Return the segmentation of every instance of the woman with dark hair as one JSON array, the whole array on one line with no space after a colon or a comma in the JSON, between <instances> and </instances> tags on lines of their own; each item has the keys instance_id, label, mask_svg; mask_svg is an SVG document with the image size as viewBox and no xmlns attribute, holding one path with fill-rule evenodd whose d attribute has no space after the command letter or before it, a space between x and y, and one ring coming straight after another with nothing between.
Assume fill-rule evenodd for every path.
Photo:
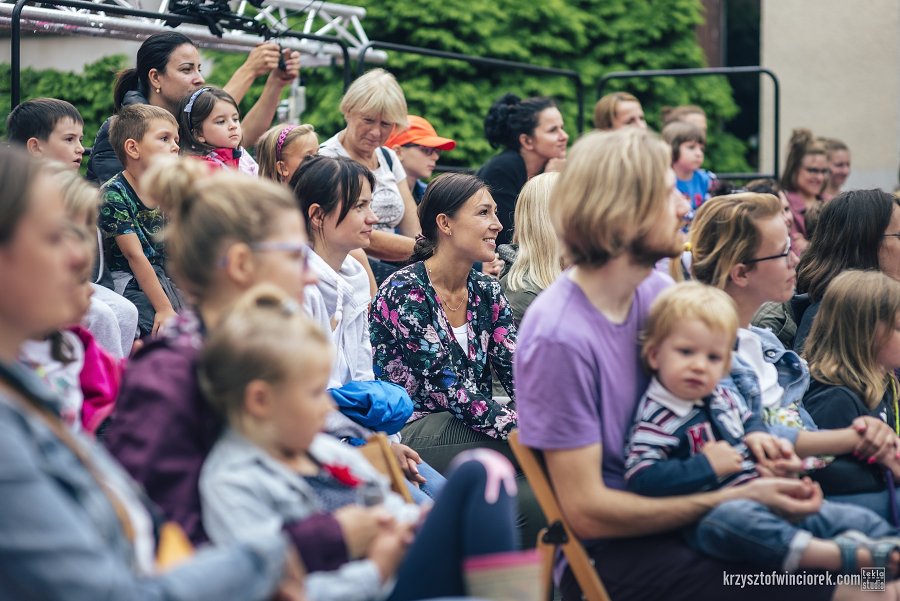
<instances>
[{"instance_id":1,"label":"woman with dark hair","mask_svg":"<svg viewBox=\"0 0 900 601\"><path fill-rule=\"evenodd\" d=\"M790 139L785 167L781 177L780 184L790 204L794 219L791 235L792 245L797 254L801 256L808 246L811 235L806 226L806 214L819 211L822 201L820 194L829 172L825 147L815 139L811 131L807 129L795 129Z\"/></svg>"},{"instance_id":2,"label":"woman with dark hair","mask_svg":"<svg viewBox=\"0 0 900 601\"><path fill-rule=\"evenodd\" d=\"M182 98L201 87L205 82L201 69L201 58L197 47L186 35L173 31L166 31L149 36L137 51L136 68L126 69L118 74L114 89L114 105L117 112L124 106L135 104L149 104L163 108L178 116L177 107ZM224 87L239 104L253 82L260 75L269 74L261 96L242 121L245 142L252 146L270 125L282 91L299 73L299 53L285 50L285 70L278 69L279 47L272 42L256 47ZM102 184L123 169L109 142L109 119L98 130L89 161L87 176L89 180Z\"/></svg>"},{"instance_id":3,"label":"woman with dark hair","mask_svg":"<svg viewBox=\"0 0 900 601\"><path fill-rule=\"evenodd\" d=\"M526 182L540 173L562 170L564 163L569 136L564 129L562 116L553 99L538 97L522 100L514 94L505 94L491 106L484 123L485 136L492 147L505 149L480 168L477 174L488 186L497 204L497 215L503 228L497 244L509 244L512 238L516 198Z\"/></svg>"},{"instance_id":4,"label":"woman with dark hair","mask_svg":"<svg viewBox=\"0 0 900 601\"><path fill-rule=\"evenodd\" d=\"M375 377L404 386L414 402L414 413L401 432L405 444L417 451L425 462L443 474L458 454L471 448L489 448L500 452L518 466L506 440L518 421L513 388L512 365L516 336L513 314L497 280L473 269L474 262L490 260L496 251L496 239L502 228L497 218L496 206L484 182L476 177L463 174L443 174L430 183L418 211L422 234L417 238L412 264L399 270L383 283L373 302L369 318ZM519 505L522 521L521 540L530 547L544 521L535 499L523 476L518 471ZM511 399L507 404L492 398L492 371Z\"/></svg>"},{"instance_id":5,"label":"woman with dark hair","mask_svg":"<svg viewBox=\"0 0 900 601\"><path fill-rule=\"evenodd\" d=\"M792 312L798 326L793 345L795 351L801 352L827 287L834 278L845 270L879 270L896 280L900 280L900 197L875 189L844 192L825 204L820 214L812 240L798 267L797 294L792 300Z\"/></svg>"},{"instance_id":6,"label":"woman with dark hair","mask_svg":"<svg viewBox=\"0 0 900 601\"><path fill-rule=\"evenodd\" d=\"M516 335L512 312L497 280L474 271L472 267L475 262L493 260L498 233L503 229L497 217L495 204L485 184L477 177L460 174L444 174L431 183L419 208L419 218L423 233L416 243L412 264L398 271L382 285L374 300L370 320L376 377L392 381L405 387L415 403L414 421L430 414L447 412L473 430L472 440L505 440L516 425L515 403L505 406L492 400L491 393L491 366L513 399L511 367Z\"/></svg>"}]
</instances>

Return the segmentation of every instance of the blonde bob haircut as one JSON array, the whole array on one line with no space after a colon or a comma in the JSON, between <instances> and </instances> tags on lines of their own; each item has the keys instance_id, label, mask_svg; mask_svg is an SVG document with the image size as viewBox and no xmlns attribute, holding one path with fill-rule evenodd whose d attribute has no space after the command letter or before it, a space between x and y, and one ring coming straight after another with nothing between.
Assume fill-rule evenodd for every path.
<instances>
[{"instance_id":1,"label":"blonde bob haircut","mask_svg":"<svg viewBox=\"0 0 900 601\"><path fill-rule=\"evenodd\" d=\"M741 193L711 198L698 209L690 230L690 245L692 256L691 269L694 279L723 290L727 284L733 267L752 259L760 245L761 238L757 222L781 215L782 207L779 199L775 195L756 193Z\"/></svg>"},{"instance_id":2,"label":"blonde bob haircut","mask_svg":"<svg viewBox=\"0 0 900 601\"><path fill-rule=\"evenodd\" d=\"M81 177L78 171L65 167L61 167L58 172L52 173L51 177L62 189L66 213L70 219L86 225L92 229L96 227L101 203L101 196L98 188Z\"/></svg>"},{"instance_id":3,"label":"blonde bob haircut","mask_svg":"<svg viewBox=\"0 0 900 601\"><path fill-rule=\"evenodd\" d=\"M698 320L711 331L725 334L728 338L723 364L729 367L731 360L731 351L735 343L739 322L736 305L733 299L722 290L697 282L684 282L666 289L654 300L642 337L641 357L648 370L647 357L650 349L659 347L672 333L678 325L690 320Z\"/></svg>"},{"instance_id":4,"label":"blonde bob haircut","mask_svg":"<svg viewBox=\"0 0 900 601\"><path fill-rule=\"evenodd\" d=\"M286 212L300 212L295 200L287 187L266 179L252 178L233 170L219 170L211 173L203 162L194 159L172 156L158 157L141 180L142 189L158 201L170 220L163 234L166 241L167 267L171 269L181 288L199 300L206 299L220 268L222 258L229 245L240 243L250 245L263 241L274 233Z\"/></svg>"},{"instance_id":5,"label":"blonde bob haircut","mask_svg":"<svg viewBox=\"0 0 900 601\"><path fill-rule=\"evenodd\" d=\"M234 304L208 338L198 360L198 376L201 389L212 406L231 420L239 419L243 411L245 390L252 381L259 380L275 386L294 376L319 366L328 371L330 367L326 362L333 351L327 334L303 312L302 307L279 288L270 284L261 284L250 289Z\"/></svg>"},{"instance_id":6,"label":"blonde bob haircut","mask_svg":"<svg viewBox=\"0 0 900 601\"><path fill-rule=\"evenodd\" d=\"M374 116L380 115L383 120L393 123L399 130L408 129L407 113L407 105L403 91L394 76L380 67L367 72L353 82L342 98L340 105L340 110L346 120L350 114L355 112L360 114Z\"/></svg>"},{"instance_id":7,"label":"blonde bob haircut","mask_svg":"<svg viewBox=\"0 0 900 601\"><path fill-rule=\"evenodd\" d=\"M279 170L278 163L282 161L283 154L292 144L306 136L311 135L315 136L315 127L309 123L299 125L276 125L265 132L256 144L256 159L259 166L259 176L273 181L285 183ZM284 137L279 147L279 139L284 132Z\"/></svg>"},{"instance_id":8,"label":"blonde bob haircut","mask_svg":"<svg viewBox=\"0 0 900 601\"><path fill-rule=\"evenodd\" d=\"M879 271L848 270L836 277L826 290L805 346L811 377L826 384L846 387L859 394L869 409L875 409L885 394L887 381L891 376L878 366L876 356L894 333L897 321L900 316L900 283Z\"/></svg>"},{"instance_id":9,"label":"blonde bob haircut","mask_svg":"<svg viewBox=\"0 0 900 601\"><path fill-rule=\"evenodd\" d=\"M559 242L550 217L550 204L555 184L559 176L556 171L537 175L526 183L517 198L514 219L513 243L518 245L518 254L507 276L507 287L511 290L523 290L533 285L540 289L546 288L555 281L561 271L561 262Z\"/></svg>"},{"instance_id":10,"label":"blonde bob haircut","mask_svg":"<svg viewBox=\"0 0 900 601\"><path fill-rule=\"evenodd\" d=\"M600 266L630 250L635 242L649 232L670 201L666 178L671 160L671 149L657 134L637 128L623 128L615 131L590 132L578 140L569 154L566 167L554 187L554 200L551 211L558 234L572 265Z\"/></svg>"},{"instance_id":11,"label":"blonde bob haircut","mask_svg":"<svg viewBox=\"0 0 900 601\"><path fill-rule=\"evenodd\" d=\"M594 124L596 129L601 130L612 130L619 102L640 102L635 96L627 92L614 92L603 96L595 105L594 110Z\"/></svg>"}]
</instances>

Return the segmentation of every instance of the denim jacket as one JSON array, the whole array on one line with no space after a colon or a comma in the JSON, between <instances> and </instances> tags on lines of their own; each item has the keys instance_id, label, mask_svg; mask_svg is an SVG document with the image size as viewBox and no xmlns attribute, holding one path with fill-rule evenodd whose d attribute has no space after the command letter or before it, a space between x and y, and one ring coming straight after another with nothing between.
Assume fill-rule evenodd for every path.
<instances>
[{"instance_id":1,"label":"denim jacket","mask_svg":"<svg viewBox=\"0 0 900 601\"><path fill-rule=\"evenodd\" d=\"M779 408L797 410L802 429L813 431L818 429L810 415L802 405L801 401L809 385L810 377L806 362L795 351L787 350L774 334L769 330L751 326L750 329L761 341L764 360L775 365L778 375L778 382L785 391ZM731 371L722 384L732 388L742 395L753 413L764 415L758 375L752 367L733 353ZM772 434L789 440L792 444L796 443L798 428L774 422L766 416L767 425Z\"/></svg>"},{"instance_id":2,"label":"denim jacket","mask_svg":"<svg viewBox=\"0 0 900 601\"><path fill-rule=\"evenodd\" d=\"M67 444L60 439L41 418L24 409L22 402L0 391L0 558L0 601L23 601L65 598L70 601L93 601L101 599L152 599L157 601L238 599L250 601L267 599L280 579L286 542L276 533L246 543L199 551L190 561L163 573L141 574L134 564L135 553L104 491ZM74 433L73 435L105 482L119 493L140 504L143 497L127 476L100 447ZM14 366L1 365L0 374L7 383L54 412L58 405L34 376Z\"/></svg>"}]
</instances>

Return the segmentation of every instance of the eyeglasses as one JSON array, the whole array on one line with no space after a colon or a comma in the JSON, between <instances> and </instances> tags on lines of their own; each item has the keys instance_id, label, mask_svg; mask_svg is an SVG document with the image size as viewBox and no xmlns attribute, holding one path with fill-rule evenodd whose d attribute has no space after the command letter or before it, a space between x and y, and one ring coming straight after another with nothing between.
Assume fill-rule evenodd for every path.
<instances>
[{"instance_id":1,"label":"eyeglasses","mask_svg":"<svg viewBox=\"0 0 900 601\"><path fill-rule=\"evenodd\" d=\"M287 252L302 263L304 269L309 269L309 256L312 251L307 243L290 242L264 241L255 243L249 245L252 250L256 252L276 252L280 251Z\"/></svg>"},{"instance_id":2,"label":"eyeglasses","mask_svg":"<svg viewBox=\"0 0 900 601\"><path fill-rule=\"evenodd\" d=\"M789 260L792 248L790 237L788 237L786 243L786 248L784 252L774 255L759 258L755 258L749 259L743 262L745 264L749 264L778 259L783 258Z\"/></svg>"},{"instance_id":3,"label":"eyeglasses","mask_svg":"<svg viewBox=\"0 0 900 601\"><path fill-rule=\"evenodd\" d=\"M822 175L826 176L830 174L830 169L826 168L820 168L802 167L806 172L815 175Z\"/></svg>"},{"instance_id":4,"label":"eyeglasses","mask_svg":"<svg viewBox=\"0 0 900 601\"><path fill-rule=\"evenodd\" d=\"M442 151L437 148L428 147L416 144L407 144L403 147L416 148L426 156L429 157L433 156L440 157Z\"/></svg>"}]
</instances>

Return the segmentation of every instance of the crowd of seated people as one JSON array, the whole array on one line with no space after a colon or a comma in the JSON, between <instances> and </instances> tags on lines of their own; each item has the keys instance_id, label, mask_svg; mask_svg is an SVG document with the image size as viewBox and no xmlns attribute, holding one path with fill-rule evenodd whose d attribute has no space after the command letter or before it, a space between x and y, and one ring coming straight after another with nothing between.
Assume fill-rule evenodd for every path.
<instances>
[{"instance_id":1,"label":"crowd of seated people","mask_svg":"<svg viewBox=\"0 0 900 601\"><path fill-rule=\"evenodd\" d=\"M101 126L83 179L83 118L63 99L37 98L19 104L8 116L9 145L0 155L0 600L189 599L293 600L538 599L543 591L534 545L546 519L509 443L511 432L539 452L571 532L581 540L612 599L900 599L900 512L895 481L900 477L900 198L878 190L847 190L850 152L842 141L795 130L781 181L751 181L740 193L716 196L716 176L703 168L708 116L694 104L665 109L659 135L649 129L638 97L617 91L596 102L594 130L571 145L555 100L503 94L484 118L485 137L500 151L475 174L433 174L439 155L466 142L439 136L426 117L409 114L401 80L377 68L354 81L339 103L346 128L326 133L309 124L272 123L281 93L299 74L299 55L268 42L254 49L224 88L205 85L197 45L178 32L150 36L111 88L117 111ZM829 576L795 581L799 586L730 587L723 573L747 577L761 571ZM871 567L885 570L886 590L866 593L829 577ZM563 599L581 599L578 580L561 555L553 574ZM360 449L383 441L396 476L391 481ZM261 96L245 116L238 109L255 78L266 77Z\"/></svg>"}]
</instances>

